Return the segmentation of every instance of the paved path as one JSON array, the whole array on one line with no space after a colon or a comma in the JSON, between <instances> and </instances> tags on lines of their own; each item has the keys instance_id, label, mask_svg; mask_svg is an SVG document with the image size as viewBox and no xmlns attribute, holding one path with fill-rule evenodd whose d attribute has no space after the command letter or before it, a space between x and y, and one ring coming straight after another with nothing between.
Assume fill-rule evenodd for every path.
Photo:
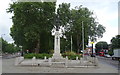
<instances>
[{"instance_id":1,"label":"paved path","mask_svg":"<svg viewBox=\"0 0 120 75\"><path fill-rule=\"evenodd\" d=\"M31 66L33 67L29 66L15 66L14 64L15 58L11 58L13 59L4 59L2 60L2 64L3 68L2 66L2 72L5 73L118 73L118 69L116 68L103 63L100 63L99 61L99 67L96 67L92 68L94 67L88 68L58 68L44 67L35 67Z\"/></svg>"}]
</instances>

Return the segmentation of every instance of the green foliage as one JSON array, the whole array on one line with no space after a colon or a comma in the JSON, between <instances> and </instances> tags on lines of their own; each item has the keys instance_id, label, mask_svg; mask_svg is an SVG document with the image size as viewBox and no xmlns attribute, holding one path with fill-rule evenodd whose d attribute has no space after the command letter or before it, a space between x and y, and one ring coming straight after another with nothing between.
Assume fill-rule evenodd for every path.
<instances>
[{"instance_id":1,"label":"green foliage","mask_svg":"<svg viewBox=\"0 0 120 75\"><path fill-rule=\"evenodd\" d=\"M81 55L79 54L74 53L76 52L68 52L70 51L64 53L61 55L65 58L67 55L68 57L68 59L75 60L76 60L76 58L77 56L79 60L81 57Z\"/></svg>"},{"instance_id":2,"label":"green foliage","mask_svg":"<svg viewBox=\"0 0 120 75\"><path fill-rule=\"evenodd\" d=\"M101 42L96 43L95 47L96 49L96 53L100 52L102 49L108 49L108 45L107 42L103 41L99 41Z\"/></svg>"},{"instance_id":3,"label":"green foliage","mask_svg":"<svg viewBox=\"0 0 120 75\"><path fill-rule=\"evenodd\" d=\"M111 56L114 55L113 51L111 50L109 52L108 50L108 54Z\"/></svg>"},{"instance_id":4,"label":"green foliage","mask_svg":"<svg viewBox=\"0 0 120 75\"><path fill-rule=\"evenodd\" d=\"M76 58L77 56L79 60L81 57L80 55L71 55L67 57L69 58L67 59L76 60Z\"/></svg>"},{"instance_id":5,"label":"green foliage","mask_svg":"<svg viewBox=\"0 0 120 75\"><path fill-rule=\"evenodd\" d=\"M53 48L52 50L49 50L49 54L53 54L54 52Z\"/></svg>"},{"instance_id":6,"label":"green foliage","mask_svg":"<svg viewBox=\"0 0 120 75\"><path fill-rule=\"evenodd\" d=\"M57 9L57 13L55 13L55 2L16 2L12 4L11 4L7 11L8 13L12 13L14 14L12 17L13 25L11 28L11 33L10 33L15 42L18 46L22 46L24 50L27 49L28 49L32 52L40 53L38 52L45 53L49 53L49 50L53 49L54 45L53 39L54 39L52 35L51 34L51 30L54 28L59 27L57 28L63 27L64 29L62 30L63 34L63 36L66 36L66 40L62 38L61 41L61 47L63 53L64 51L65 50L70 50L70 40L72 35L73 41L73 50L76 52L80 51L82 48L82 29L82 24L83 22L84 30L85 47L88 43L89 38L92 41L96 41L97 38L101 38L102 37L104 32L105 32L105 27L100 24L97 22L96 21L94 17L92 17L93 13L88 8L80 6L72 9L70 9L70 4L64 3L60 4L58 8ZM56 16L59 16L59 23L57 24L55 23L56 19ZM67 42L65 41L68 40Z\"/></svg>"},{"instance_id":7,"label":"green foliage","mask_svg":"<svg viewBox=\"0 0 120 75\"><path fill-rule=\"evenodd\" d=\"M120 35L117 35L111 39L112 47L114 49L120 48Z\"/></svg>"},{"instance_id":8,"label":"green foliage","mask_svg":"<svg viewBox=\"0 0 120 75\"><path fill-rule=\"evenodd\" d=\"M68 51L62 54L67 55L76 55L76 53L72 51L73 52Z\"/></svg>"},{"instance_id":9,"label":"green foliage","mask_svg":"<svg viewBox=\"0 0 120 75\"><path fill-rule=\"evenodd\" d=\"M20 51L20 48L14 45L13 43L11 44L4 40L5 39L1 38L0 39L2 39L2 52L5 53L14 53Z\"/></svg>"},{"instance_id":10,"label":"green foliage","mask_svg":"<svg viewBox=\"0 0 120 75\"><path fill-rule=\"evenodd\" d=\"M10 4L10 8L8 8L7 12L15 14L14 15L13 17L12 15L13 25L11 29L11 35L15 42L18 46L23 46L24 49L35 50L34 52L38 53L40 49L43 50L48 50L49 44L52 47L51 45L53 45L46 42L44 43L42 40L46 41L45 40L49 41L50 43L52 39L51 39L52 36L50 35L54 24L53 25L54 17L53 19L55 12L55 3L53 2L42 2L44 3L40 2L15 2L12 4ZM48 40L47 39L43 37L51 38L49 39ZM45 36L43 35L44 33L45 35ZM44 45L44 49L43 47ZM40 48L41 47L43 48Z\"/></svg>"},{"instance_id":11,"label":"green foliage","mask_svg":"<svg viewBox=\"0 0 120 75\"><path fill-rule=\"evenodd\" d=\"M84 7L82 7L82 5L71 10L70 9L70 4L62 3L59 7L57 13L58 11L58 15L60 15L60 24L65 28L64 35L65 35L67 40L68 40L67 44L64 45L68 47L67 48L65 47L61 48L65 50L68 49L68 50L70 49L70 45L71 37L72 35L73 41L73 51L74 49L76 53L77 52L81 50L82 48L82 33L83 35L82 31L83 27L82 29L82 23L84 28L84 33L85 47L88 43L88 39L92 40L90 41L96 41L98 37L99 38L101 38L102 37L104 32L105 32L105 27L100 24L97 22L96 22L94 17L92 17L93 13L94 12L91 12L88 8ZM60 42L65 43L67 42L63 40Z\"/></svg>"},{"instance_id":12,"label":"green foliage","mask_svg":"<svg viewBox=\"0 0 120 75\"><path fill-rule=\"evenodd\" d=\"M70 2L69 4L65 3L61 3L63 4L60 4L58 9L57 10L57 16L59 16L59 21L60 19L59 24L60 26L67 27L67 23L69 23L70 17L71 16L70 13Z\"/></svg>"},{"instance_id":13,"label":"green foliage","mask_svg":"<svg viewBox=\"0 0 120 75\"><path fill-rule=\"evenodd\" d=\"M24 57L26 59L33 59L31 58L36 57L38 59L44 59L45 56L48 58L52 57L52 54L44 54L46 53L39 54L32 53L28 54L25 54Z\"/></svg>"}]
</instances>

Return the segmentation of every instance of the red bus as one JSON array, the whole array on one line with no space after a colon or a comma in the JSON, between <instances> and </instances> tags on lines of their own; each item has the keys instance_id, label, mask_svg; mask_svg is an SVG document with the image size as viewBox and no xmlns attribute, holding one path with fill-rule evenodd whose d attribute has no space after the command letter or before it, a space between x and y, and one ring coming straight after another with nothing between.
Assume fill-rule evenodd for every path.
<instances>
[{"instance_id":1,"label":"red bus","mask_svg":"<svg viewBox=\"0 0 120 75\"><path fill-rule=\"evenodd\" d=\"M104 56L104 52L99 52L99 56Z\"/></svg>"}]
</instances>

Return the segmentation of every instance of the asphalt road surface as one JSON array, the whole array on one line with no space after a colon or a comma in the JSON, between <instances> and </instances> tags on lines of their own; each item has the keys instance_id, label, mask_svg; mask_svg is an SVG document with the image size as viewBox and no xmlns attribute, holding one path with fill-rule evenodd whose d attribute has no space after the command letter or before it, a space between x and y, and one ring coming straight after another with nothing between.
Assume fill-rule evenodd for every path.
<instances>
[{"instance_id":1,"label":"asphalt road surface","mask_svg":"<svg viewBox=\"0 0 120 75\"><path fill-rule=\"evenodd\" d=\"M112 58L109 58L97 56L98 59L100 63L106 64L110 66L114 67L118 69L120 69L120 65L119 61L115 60L112 60Z\"/></svg>"}]
</instances>

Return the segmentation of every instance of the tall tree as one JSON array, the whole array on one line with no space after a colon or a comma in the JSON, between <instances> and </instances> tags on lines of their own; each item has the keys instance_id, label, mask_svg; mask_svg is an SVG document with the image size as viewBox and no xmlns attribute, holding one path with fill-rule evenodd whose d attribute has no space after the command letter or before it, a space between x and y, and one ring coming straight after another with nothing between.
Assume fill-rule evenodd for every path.
<instances>
[{"instance_id":1,"label":"tall tree","mask_svg":"<svg viewBox=\"0 0 120 75\"><path fill-rule=\"evenodd\" d=\"M5 40L2 38L0 38L0 42L2 42L2 52L5 53L14 53L20 51L20 48L16 46L14 45L16 44L10 43L9 43Z\"/></svg>"},{"instance_id":2,"label":"tall tree","mask_svg":"<svg viewBox=\"0 0 120 75\"><path fill-rule=\"evenodd\" d=\"M53 21L54 17L53 17L55 13L55 2L16 2L12 4L11 3L9 10L8 8L8 12L13 13L14 15L13 17L12 15L13 25L11 29L11 35L15 41L16 44L19 45L23 46L23 48L27 47L27 48L29 47L34 50L35 50L36 53L39 53L40 47L42 43L41 42L41 38L42 38L41 34L46 30L49 35L53 27Z\"/></svg>"},{"instance_id":3,"label":"tall tree","mask_svg":"<svg viewBox=\"0 0 120 75\"><path fill-rule=\"evenodd\" d=\"M76 49L78 53L82 47L83 43L82 45L82 28L83 30L82 25L83 25L84 29L84 35L85 47L88 43L88 40L92 41L96 41L96 39L102 37L104 32L105 32L105 27L98 23L92 15L93 15L93 11L92 13L88 8L82 7L82 5L73 9L70 10L70 4L64 3L62 3L57 10L57 16L59 16L59 26L60 24L59 28L60 26L64 27L64 34L66 37L66 38L68 41L69 46L65 45L66 46L69 47L70 50L70 45L71 35L73 39L73 47L75 51ZM61 42L65 44L67 42L65 41L63 42ZM63 47L65 48L67 47ZM83 21L83 24L82 23Z\"/></svg>"},{"instance_id":4,"label":"tall tree","mask_svg":"<svg viewBox=\"0 0 120 75\"><path fill-rule=\"evenodd\" d=\"M101 42L96 43L95 47L96 49L96 53L97 53L104 49L108 49L108 45L107 42L103 41L99 41Z\"/></svg>"},{"instance_id":5,"label":"tall tree","mask_svg":"<svg viewBox=\"0 0 120 75\"><path fill-rule=\"evenodd\" d=\"M88 43L88 40L92 41L96 41L96 39L102 37L104 32L105 32L105 27L100 24L97 22L96 22L94 17L92 17L93 13L94 12L92 12L87 8L81 6L77 7L74 9L72 9L70 14L71 14L70 20L71 19L69 24L70 26L69 25L70 29L70 30L71 31L67 30L69 33L68 37L66 37L70 39L70 35L74 36L73 37L73 43L75 47L74 48L79 51L81 48L82 50L82 44L83 46L82 42L83 38L82 40L82 33L83 35L82 29L84 28L84 35L85 47ZM82 27L83 24L83 28Z\"/></svg>"},{"instance_id":6,"label":"tall tree","mask_svg":"<svg viewBox=\"0 0 120 75\"><path fill-rule=\"evenodd\" d=\"M58 18L59 20L59 26L60 24L59 28L61 26L66 28L66 27L70 20L70 15L71 17L70 12L70 2L69 4L65 3L61 3L63 4L60 4L58 9L57 10L57 15L56 16L60 18Z\"/></svg>"},{"instance_id":7,"label":"tall tree","mask_svg":"<svg viewBox=\"0 0 120 75\"><path fill-rule=\"evenodd\" d=\"M113 49L120 48L120 35L117 35L111 39L112 47Z\"/></svg>"},{"instance_id":8,"label":"tall tree","mask_svg":"<svg viewBox=\"0 0 120 75\"><path fill-rule=\"evenodd\" d=\"M87 45L89 40L93 41L102 36L105 31L105 27L100 24L97 22L96 22L94 17L92 17L93 13L87 8L85 8L81 6L78 7L73 9L70 9L70 4L64 3L60 4L57 10L57 12L55 12L55 3L49 2L38 3L34 2L35 3L27 2L22 3L16 2L12 4L11 3L9 10L8 8L8 12L10 12L14 14L14 15L12 18L13 21L13 25L11 29L11 35L15 41L16 44L20 46L20 45L23 46L24 49L29 49L34 50L36 47L36 51L34 52L38 53L39 51L39 49L41 49L40 51L48 49L53 48L53 38L51 35L51 31L53 27L62 30L64 36L66 36L67 42L63 39L62 38L61 44L63 45L61 49L65 49L64 45L70 48L70 43L71 35L73 38L73 48L76 52L77 50L79 51L82 47L82 21L84 26L84 30L85 36L84 34L85 41L85 45Z\"/></svg>"}]
</instances>

